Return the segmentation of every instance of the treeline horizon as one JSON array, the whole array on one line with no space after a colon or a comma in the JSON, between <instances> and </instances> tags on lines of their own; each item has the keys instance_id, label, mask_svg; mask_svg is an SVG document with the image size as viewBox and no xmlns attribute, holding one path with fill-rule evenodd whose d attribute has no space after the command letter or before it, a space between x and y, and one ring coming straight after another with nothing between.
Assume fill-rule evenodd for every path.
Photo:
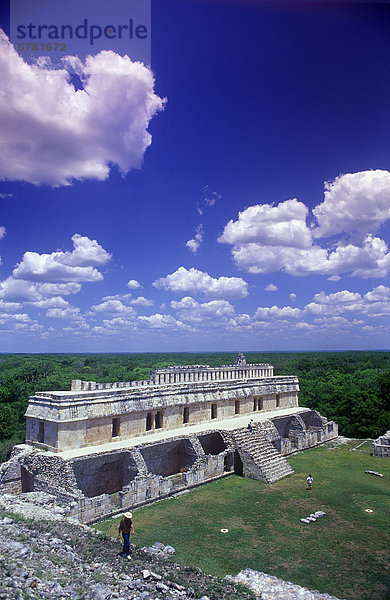
<instances>
[{"instance_id":1,"label":"treeline horizon","mask_svg":"<svg viewBox=\"0 0 390 600\"><path fill-rule=\"evenodd\" d=\"M390 351L371 351L245 352L247 363L268 363L274 365L274 375L297 375L300 383L299 405L320 411L323 416L338 423L340 435L356 438L376 438L390 429ZM25 413L29 397L38 391L69 390L73 379L105 383L149 379L151 370L172 365L205 364L214 367L234 363L237 352L171 352L167 353L104 353L0 354L0 441L2 445L0 460L5 460L13 444L23 442L25 433Z\"/></svg>"}]
</instances>

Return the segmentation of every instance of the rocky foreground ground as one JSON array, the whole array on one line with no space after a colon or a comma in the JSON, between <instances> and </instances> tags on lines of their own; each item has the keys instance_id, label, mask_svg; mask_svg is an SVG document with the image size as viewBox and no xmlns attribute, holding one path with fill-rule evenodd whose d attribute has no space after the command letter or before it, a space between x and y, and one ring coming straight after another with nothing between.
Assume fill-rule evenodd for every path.
<instances>
[{"instance_id":1,"label":"rocky foreground ground","mask_svg":"<svg viewBox=\"0 0 390 600\"><path fill-rule=\"evenodd\" d=\"M222 580L205 575L200 569L180 566L173 562L171 553L174 549L158 542L153 548L137 549L133 546L131 560L118 556L119 543L92 528L67 519L63 508L57 506L55 497L41 492L31 492L19 495L6 494L0 495L0 600L234 600L337 600L337 598L301 587L269 575L248 569L243 570L234 578L228 575Z\"/></svg>"},{"instance_id":2,"label":"rocky foreground ground","mask_svg":"<svg viewBox=\"0 0 390 600\"><path fill-rule=\"evenodd\" d=\"M204 574L198 569L179 566L170 559L153 555L146 551L133 549L132 559L128 560L117 555L120 546L116 541L89 527L73 523L64 518L61 507L55 506L54 497L37 492L17 496L5 494L0 497L0 599L5 600L49 599L66 600L190 600L198 599L252 600L256 597L251 591L231 581L222 581Z\"/></svg>"}]
</instances>

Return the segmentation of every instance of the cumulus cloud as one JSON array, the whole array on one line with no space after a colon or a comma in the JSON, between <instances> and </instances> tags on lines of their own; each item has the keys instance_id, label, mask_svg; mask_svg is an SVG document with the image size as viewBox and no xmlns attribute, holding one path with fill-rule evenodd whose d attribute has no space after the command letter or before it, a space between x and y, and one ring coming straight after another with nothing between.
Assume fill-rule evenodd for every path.
<instances>
[{"instance_id":1,"label":"cumulus cloud","mask_svg":"<svg viewBox=\"0 0 390 600\"><path fill-rule=\"evenodd\" d=\"M204 231L202 223L196 228L194 238L187 241L186 243L186 247L194 254L196 254L203 240Z\"/></svg>"},{"instance_id":2,"label":"cumulus cloud","mask_svg":"<svg viewBox=\"0 0 390 600\"><path fill-rule=\"evenodd\" d=\"M308 208L296 199L288 200L277 205L262 204L251 206L240 213L236 221L229 221L217 241L232 244L232 257L237 266L251 273L268 273L282 271L294 276L304 276L313 274L326 275L332 281L338 281L342 274L365 278L386 276L390 271L390 253L385 241L372 233L390 218L390 172L376 170L342 175L326 185L325 200L312 210L319 226L307 226ZM324 241L315 243L315 239L323 238L337 234L344 234L331 244Z\"/></svg>"},{"instance_id":3,"label":"cumulus cloud","mask_svg":"<svg viewBox=\"0 0 390 600\"><path fill-rule=\"evenodd\" d=\"M390 288L380 285L363 295L357 292L352 292L348 290L343 290L331 294L327 294L323 291L315 295L312 301L305 306L305 313L313 314L317 316L350 314L354 313L366 315L373 318L382 317L388 317L390 314Z\"/></svg>"},{"instance_id":4,"label":"cumulus cloud","mask_svg":"<svg viewBox=\"0 0 390 600\"><path fill-rule=\"evenodd\" d=\"M72 252L65 252L59 251L48 254L39 254L35 252L25 252L21 262L16 267L13 272L13 278L31 281L66 282L84 282L99 281L103 279L102 274L94 267L107 263L112 256L107 252L95 241L75 233L72 238L74 249Z\"/></svg>"},{"instance_id":5,"label":"cumulus cloud","mask_svg":"<svg viewBox=\"0 0 390 600\"><path fill-rule=\"evenodd\" d=\"M308 212L308 208L296 199L290 199L275 206L267 204L252 205L240 213L237 221L230 220L218 240L221 243L238 244L254 242L266 246L284 246L296 248L308 248L311 244L311 233L306 224L306 219Z\"/></svg>"},{"instance_id":6,"label":"cumulus cloud","mask_svg":"<svg viewBox=\"0 0 390 600\"><path fill-rule=\"evenodd\" d=\"M163 289L177 293L185 293L194 294L201 293L210 297L222 297L241 298L247 296L248 293L247 288L248 284L241 278L233 277L226 277L212 278L209 274L193 268L187 269L181 265L175 272L157 280L153 284L156 288Z\"/></svg>"},{"instance_id":7,"label":"cumulus cloud","mask_svg":"<svg viewBox=\"0 0 390 600\"><path fill-rule=\"evenodd\" d=\"M138 289L142 287L140 283L136 280L132 279L128 281L127 286L130 289Z\"/></svg>"},{"instance_id":8,"label":"cumulus cloud","mask_svg":"<svg viewBox=\"0 0 390 600\"><path fill-rule=\"evenodd\" d=\"M136 311L132 307L124 305L121 300L117 300L107 300L97 305L93 305L90 310L90 313L98 313L117 314L124 315L127 317L136 317Z\"/></svg>"},{"instance_id":9,"label":"cumulus cloud","mask_svg":"<svg viewBox=\"0 0 390 600\"><path fill-rule=\"evenodd\" d=\"M374 170L340 175L334 181L325 183L325 201L312 210L317 220L319 226L313 230L313 235L318 238L325 237L344 232L353 232L374 233L386 220L390 219L390 172L382 170Z\"/></svg>"},{"instance_id":10,"label":"cumulus cloud","mask_svg":"<svg viewBox=\"0 0 390 600\"><path fill-rule=\"evenodd\" d=\"M130 303L131 304L137 306L152 306L154 305L154 301L146 298L147 297L141 296L131 300Z\"/></svg>"},{"instance_id":11,"label":"cumulus cloud","mask_svg":"<svg viewBox=\"0 0 390 600\"><path fill-rule=\"evenodd\" d=\"M74 320L78 320L81 318L80 313L80 308L73 306L66 308L51 308L46 311L46 316L50 318L61 319Z\"/></svg>"},{"instance_id":12,"label":"cumulus cloud","mask_svg":"<svg viewBox=\"0 0 390 600\"><path fill-rule=\"evenodd\" d=\"M234 308L227 300L215 300L204 303L199 303L191 297L185 297L178 301L172 301L171 306L173 309L179 311L179 318L183 321L188 321L194 323L201 324L205 323L209 326L211 322L216 324L229 319L235 314Z\"/></svg>"},{"instance_id":13,"label":"cumulus cloud","mask_svg":"<svg viewBox=\"0 0 390 600\"><path fill-rule=\"evenodd\" d=\"M15 279L11 276L0 283L0 298L8 300L23 302L40 302L48 297L75 294L79 292L81 288L81 284L72 282L66 283L39 283Z\"/></svg>"},{"instance_id":14,"label":"cumulus cloud","mask_svg":"<svg viewBox=\"0 0 390 600\"><path fill-rule=\"evenodd\" d=\"M265 291L270 292L278 291L278 287L275 284L271 283L264 287L264 289Z\"/></svg>"},{"instance_id":15,"label":"cumulus cloud","mask_svg":"<svg viewBox=\"0 0 390 600\"><path fill-rule=\"evenodd\" d=\"M107 296L102 298L102 302L104 303L108 301L119 301L122 305L122 303L128 305L150 306L154 305L154 301L148 299L143 296L139 296L133 299L132 294L117 294L115 295Z\"/></svg>"},{"instance_id":16,"label":"cumulus cloud","mask_svg":"<svg viewBox=\"0 0 390 600\"><path fill-rule=\"evenodd\" d=\"M0 239L1 239L5 236L6 232L6 228L4 226L0 226Z\"/></svg>"},{"instance_id":17,"label":"cumulus cloud","mask_svg":"<svg viewBox=\"0 0 390 600\"><path fill-rule=\"evenodd\" d=\"M291 301L295 301L297 298L296 294L294 293L290 293L290 295L289 296Z\"/></svg>"},{"instance_id":18,"label":"cumulus cloud","mask_svg":"<svg viewBox=\"0 0 390 600\"><path fill-rule=\"evenodd\" d=\"M164 106L164 101L154 93L154 80L152 72L141 63L132 61L126 56L122 57L111 51L103 51L94 56L88 56L83 64L76 56L63 58L64 69L51 68L50 61L41 61L34 65L26 64L13 47L0 29L0 75L2 83L2 93L0 100L0 179L23 180L35 184L68 185L75 179L83 180L89 178L104 180L109 176L110 165L117 165L123 175L133 168L140 168L145 150L151 143L151 137L147 130L150 119ZM77 72L84 85L83 89L75 90L68 73L73 70Z\"/></svg>"},{"instance_id":19,"label":"cumulus cloud","mask_svg":"<svg viewBox=\"0 0 390 600\"><path fill-rule=\"evenodd\" d=\"M142 316L138 317L138 321L140 325L144 326L151 329L167 329L171 332L178 331L192 331L192 328L190 326L179 321L170 315L165 315L157 313L150 316Z\"/></svg>"},{"instance_id":20,"label":"cumulus cloud","mask_svg":"<svg viewBox=\"0 0 390 600\"><path fill-rule=\"evenodd\" d=\"M300 309L288 306L280 308L275 305L271 307L259 307L256 311L253 318L255 319L288 319L293 318L295 319L300 317L302 312Z\"/></svg>"},{"instance_id":21,"label":"cumulus cloud","mask_svg":"<svg viewBox=\"0 0 390 600\"><path fill-rule=\"evenodd\" d=\"M233 259L237 266L246 270L251 273L261 273L265 274L278 271L282 271L295 276L304 276L313 274L335 276L334 280L338 280L340 274L349 274L363 278L374 277L384 277L390 270L390 255L387 244L380 238L367 234L360 246L353 243L341 243L334 249L326 249L314 244L310 249L301 249L282 246L265 246L254 243L244 244L233 247L232 252Z\"/></svg>"}]
</instances>

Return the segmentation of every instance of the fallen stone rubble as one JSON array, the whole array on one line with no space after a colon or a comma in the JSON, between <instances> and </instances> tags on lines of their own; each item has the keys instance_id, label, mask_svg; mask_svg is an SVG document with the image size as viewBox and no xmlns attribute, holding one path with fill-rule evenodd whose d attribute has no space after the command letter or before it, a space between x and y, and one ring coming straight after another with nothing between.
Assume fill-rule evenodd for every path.
<instances>
[{"instance_id":1,"label":"fallen stone rubble","mask_svg":"<svg viewBox=\"0 0 390 600\"><path fill-rule=\"evenodd\" d=\"M367 474L371 474L379 477L383 477L384 475L378 472L370 470L366 470L365 473Z\"/></svg>"},{"instance_id":2,"label":"fallen stone rubble","mask_svg":"<svg viewBox=\"0 0 390 600\"><path fill-rule=\"evenodd\" d=\"M302 518L301 517L300 521L307 524L311 522L315 522L318 519L323 517L327 514L323 511L320 511L320 510L313 513L311 513L308 517Z\"/></svg>"},{"instance_id":3,"label":"fallen stone rubble","mask_svg":"<svg viewBox=\"0 0 390 600\"><path fill-rule=\"evenodd\" d=\"M205 575L200 569L179 566L166 558L175 552L174 548L158 542L149 548L136 550L132 545L131 561L117 555L121 547L116 540L105 536L93 528L73 522L64 517L53 496L38 491L17 496L6 494L0 496L0 600L220 600L254 600L255 594L242 586ZM155 548L156 552L150 552L150 548Z\"/></svg>"},{"instance_id":4,"label":"fallen stone rubble","mask_svg":"<svg viewBox=\"0 0 390 600\"><path fill-rule=\"evenodd\" d=\"M334 596L307 589L289 582L284 581L276 577L247 568L239 573L236 577L227 576L228 580L230 580L247 585L256 595L264 600L339 600Z\"/></svg>"}]
</instances>

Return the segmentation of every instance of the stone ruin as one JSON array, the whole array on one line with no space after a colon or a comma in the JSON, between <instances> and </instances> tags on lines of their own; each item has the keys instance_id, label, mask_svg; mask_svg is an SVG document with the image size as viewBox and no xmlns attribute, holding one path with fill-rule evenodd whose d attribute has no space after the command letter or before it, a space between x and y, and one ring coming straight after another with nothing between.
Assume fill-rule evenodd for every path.
<instances>
[{"instance_id":1,"label":"stone ruin","mask_svg":"<svg viewBox=\"0 0 390 600\"><path fill-rule=\"evenodd\" d=\"M150 381L112 384L98 384L91 382L73 382L71 392L37 392L30 400L26 415L27 421L26 444L15 446L11 459L0 467L0 491L14 493L42 491L54 494L70 516L86 524L189 489L209 481L234 474L271 483L293 472L285 456L297 451L315 446L338 436L338 427L315 411L298 406L298 378L273 376L273 366L264 364L248 365L241 353L234 365L212 368L207 366L169 367L152 371ZM252 419L252 428L247 427L248 419Z\"/></svg>"},{"instance_id":2,"label":"stone ruin","mask_svg":"<svg viewBox=\"0 0 390 600\"><path fill-rule=\"evenodd\" d=\"M382 436L372 441L372 450L373 456L386 457L390 457L390 429Z\"/></svg>"}]
</instances>

